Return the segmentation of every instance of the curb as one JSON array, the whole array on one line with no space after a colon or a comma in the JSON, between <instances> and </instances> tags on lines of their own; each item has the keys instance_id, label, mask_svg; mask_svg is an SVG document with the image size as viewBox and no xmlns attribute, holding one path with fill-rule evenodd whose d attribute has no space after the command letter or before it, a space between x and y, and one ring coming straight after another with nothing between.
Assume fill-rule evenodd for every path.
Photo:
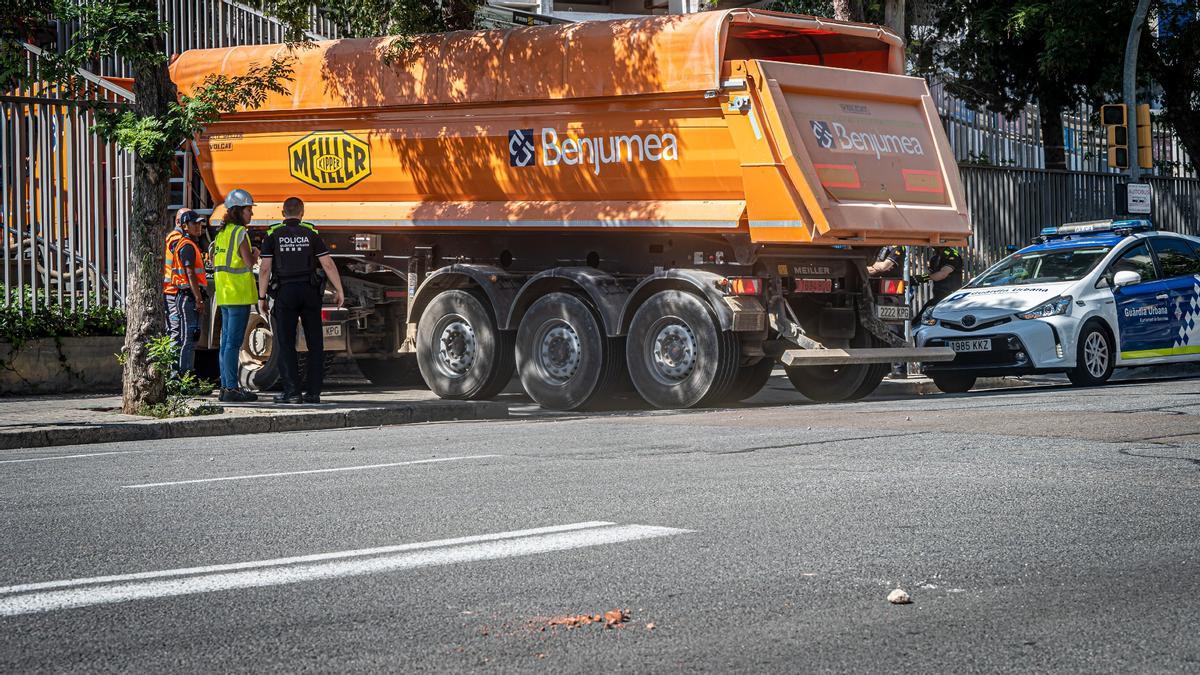
<instances>
[{"instance_id":1,"label":"curb","mask_svg":"<svg viewBox=\"0 0 1200 675\"><path fill-rule=\"evenodd\" d=\"M885 380L875 392L864 400L875 400L921 396L932 394L943 394L929 378L914 378L910 380ZM978 379L972 391L995 389L1022 388L1032 388L1056 384L1052 382L1025 380L1014 377L984 377Z\"/></svg>"},{"instance_id":2,"label":"curb","mask_svg":"<svg viewBox=\"0 0 1200 675\"><path fill-rule=\"evenodd\" d=\"M374 408L284 413L272 415L232 416L211 416L103 424L92 427L58 427L0 432L0 450L151 440L335 429L448 421L508 419L508 404L494 401L434 401Z\"/></svg>"}]
</instances>

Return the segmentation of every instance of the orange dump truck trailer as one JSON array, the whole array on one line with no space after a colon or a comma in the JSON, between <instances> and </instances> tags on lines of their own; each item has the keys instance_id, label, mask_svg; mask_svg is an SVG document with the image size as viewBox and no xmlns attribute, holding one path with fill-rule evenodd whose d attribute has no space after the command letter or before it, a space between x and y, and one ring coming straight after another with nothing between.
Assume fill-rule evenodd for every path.
<instances>
[{"instance_id":1,"label":"orange dump truck trailer","mask_svg":"<svg viewBox=\"0 0 1200 675\"><path fill-rule=\"evenodd\" d=\"M245 188L257 199L255 229L277 221L281 201L297 195L337 258L351 303L348 313L329 315L326 347L348 351L375 382L401 382L418 373L444 398L483 399L499 393L516 371L531 398L550 408L573 409L597 403L627 382L656 407L681 407L746 398L759 390L779 359L799 391L818 400L850 400L873 391L892 361L945 359L944 350L911 349L879 320L865 267L883 244L962 245L970 233L959 175L924 80L903 76L903 44L880 27L753 10L734 10L688 15L423 36L396 54L391 39L338 40L290 50L282 45L188 51L170 68L181 93L189 94L211 74L239 75L274 58L290 58L296 75L287 95L271 94L259 108L225 115L197 140L200 172L214 196ZM271 361L269 324L252 320L246 342L247 380L262 385Z\"/></svg>"}]
</instances>

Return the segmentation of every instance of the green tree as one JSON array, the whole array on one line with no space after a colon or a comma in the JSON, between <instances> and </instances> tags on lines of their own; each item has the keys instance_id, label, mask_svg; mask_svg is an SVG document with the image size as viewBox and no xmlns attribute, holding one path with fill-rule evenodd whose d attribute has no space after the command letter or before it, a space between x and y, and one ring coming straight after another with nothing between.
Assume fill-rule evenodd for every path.
<instances>
[{"instance_id":1,"label":"green tree","mask_svg":"<svg viewBox=\"0 0 1200 675\"><path fill-rule=\"evenodd\" d=\"M1066 163L1061 112L1085 101L1097 103L1119 91L1119 79L1127 33L1135 2L1094 2L1090 0L932 0L935 19L932 34L914 47L920 73L943 79L951 93L969 102L1013 118L1031 103L1039 106L1046 168L1066 169Z\"/></svg>"},{"instance_id":2,"label":"green tree","mask_svg":"<svg viewBox=\"0 0 1200 675\"><path fill-rule=\"evenodd\" d=\"M260 64L242 77L210 76L193 95L180 97L169 76L163 24L158 14L156 0L9 0L0 10L0 83L24 79L49 81L89 103L78 70L108 56L119 56L133 67L135 101L113 110L94 100L99 121L96 132L132 152L134 159L132 216L130 226L130 261L126 303L128 325L123 383L123 409L130 414L165 400L166 390L162 376L153 367L149 346L164 324L161 293L162 243L171 225L167 209L174 151L227 111L260 106L269 92L286 93L292 72L287 58ZM318 9L343 26L348 35L408 34L469 26L476 2L472 0L337 0L321 3L291 0L259 0L256 4L285 23L290 41L305 42L311 9ZM82 28L73 34L68 49L41 57L34 74L25 67L27 54L22 42L55 21L79 21Z\"/></svg>"},{"instance_id":3,"label":"green tree","mask_svg":"<svg viewBox=\"0 0 1200 675\"><path fill-rule=\"evenodd\" d=\"M1143 61L1157 85L1161 88L1164 113L1187 152L1193 171L1200 171L1200 0L1186 0L1182 2L1158 2L1151 6L1157 14L1157 29L1152 35L1143 35L1143 43L1150 46L1148 57Z\"/></svg>"}]
</instances>

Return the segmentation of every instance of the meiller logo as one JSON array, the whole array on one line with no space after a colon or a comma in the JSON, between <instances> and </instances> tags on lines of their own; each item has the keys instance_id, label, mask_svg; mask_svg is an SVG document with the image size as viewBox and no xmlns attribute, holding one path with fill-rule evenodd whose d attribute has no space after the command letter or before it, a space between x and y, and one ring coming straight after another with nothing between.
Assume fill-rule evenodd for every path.
<instances>
[{"instance_id":1,"label":"meiller logo","mask_svg":"<svg viewBox=\"0 0 1200 675\"><path fill-rule=\"evenodd\" d=\"M541 159L544 166L554 166L560 163L571 166L578 165L591 165L593 174L598 175L602 165L621 162L642 162L675 161L679 159L678 140L674 133L614 135L593 137L581 136L564 136L561 140L557 131L552 128L542 128L541 133Z\"/></svg>"},{"instance_id":2,"label":"meiller logo","mask_svg":"<svg viewBox=\"0 0 1200 675\"><path fill-rule=\"evenodd\" d=\"M811 125L815 137L819 145L824 148L832 148L835 143L840 150L847 151L852 150L873 153L879 160L886 154L925 155L924 150L918 138L912 136L848 130L843 123L812 120Z\"/></svg>"}]
</instances>

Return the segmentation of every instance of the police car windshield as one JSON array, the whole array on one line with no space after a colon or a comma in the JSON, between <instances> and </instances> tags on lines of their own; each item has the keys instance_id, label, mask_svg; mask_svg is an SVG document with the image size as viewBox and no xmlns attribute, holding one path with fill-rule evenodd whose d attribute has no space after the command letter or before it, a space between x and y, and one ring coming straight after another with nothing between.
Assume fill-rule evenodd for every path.
<instances>
[{"instance_id":1,"label":"police car windshield","mask_svg":"<svg viewBox=\"0 0 1200 675\"><path fill-rule=\"evenodd\" d=\"M995 265L971 283L969 287L990 287L1074 281L1086 276L1105 256L1112 248L1092 245L1086 247L1050 250L1038 250L1013 254Z\"/></svg>"}]
</instances>

